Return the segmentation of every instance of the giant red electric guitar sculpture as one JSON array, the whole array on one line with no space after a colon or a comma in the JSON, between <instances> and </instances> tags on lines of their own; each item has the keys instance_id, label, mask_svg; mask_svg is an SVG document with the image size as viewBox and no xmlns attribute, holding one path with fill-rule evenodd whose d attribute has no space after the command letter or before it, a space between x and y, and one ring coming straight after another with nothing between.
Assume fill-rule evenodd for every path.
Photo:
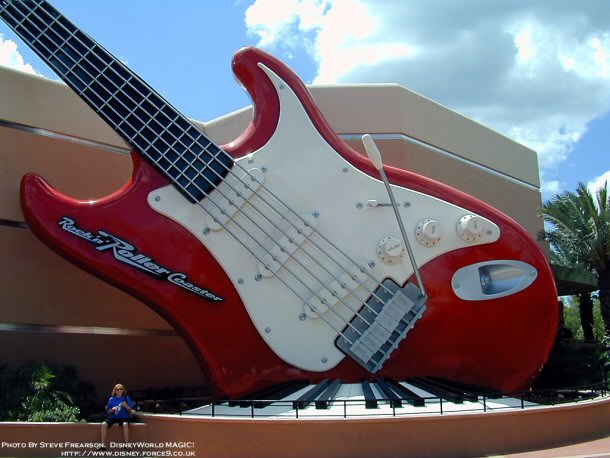
<instances>
[{"instance_id":1,"label":"giant red electric guitar sculpture","mask_svg":"<svg viewBox=\"0 0 610 458\"><path fill-rule=\"evenodd\" d=\"M22 208L30 229L51 248L78 265L139 298L168 320L190 345L217 394L241 396L293 379L339 378L346 382L375 377L401 379L414 375L443 377L508 391L526 388L544 365L557 327L556 291L549 266L534 240L509 217L472 197L422 176L373 163L349 148L328 126L302 82L285 65L258 49L244 48L235 55L232 68L255 102L255 116L249 128L232 143L219 148L137 76L43 0L0 0L0 17L56 71L74 91L133 147L133 179L117 192L96 202L75 200L50 187L37 175L25 175L22 184Z\"/></svg>"}]
</instances>

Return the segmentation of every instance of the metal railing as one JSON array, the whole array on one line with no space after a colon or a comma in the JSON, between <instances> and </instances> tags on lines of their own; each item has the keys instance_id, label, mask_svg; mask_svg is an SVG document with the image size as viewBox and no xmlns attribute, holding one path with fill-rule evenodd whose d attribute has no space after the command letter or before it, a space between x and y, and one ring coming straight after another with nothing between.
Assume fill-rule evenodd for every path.
<instances>
[{"instance_id":1,"label":"metal railing","mask_svg":"<svg viewBox=\"0 0 610 458\"><path fill-rule=\"evenodd\" d=\"M375 408L370 407L371 400L361 399L336 399L323 402L313 400L305 402L294 400L245 399L235 400L210 398L207 390L203 388L194 388L182 389L180 396L168 397L140 398L145 392L132 392L142 412L200 416L205 417L278 418L351 418L374 417L400 417L426 414L431 415L440 415L525 409L569 403L581 402L608 396L608 390L605 383L557 389L530 391L506 394L500 397L496 396L480 395L476 396L476 401L468 399L467 395L460 403L434 396L422 396L425 405L416 407L410 404L408 399L375 398Z\"/></svg>"}]
</instances>

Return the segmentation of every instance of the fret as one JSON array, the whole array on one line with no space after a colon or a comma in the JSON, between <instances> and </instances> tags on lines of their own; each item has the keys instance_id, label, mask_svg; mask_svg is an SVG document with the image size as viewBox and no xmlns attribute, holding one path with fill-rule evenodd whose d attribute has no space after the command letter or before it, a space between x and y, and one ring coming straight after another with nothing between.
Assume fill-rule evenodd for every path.
<instances>
[{"instance_id":1,"label":"fret","mask_svg":"<svg viewBox=\"0 0 610 458\"><path fill-rule=\"evenodd\" d=\"M148 85L87 35L83 33L44 0L0 0L0 14L3 20L46 61L69 86L152 165L169 178L180 191L193 202L199 201L219 184L230 169L234 161Z\"/></svg>"}]
</instances>

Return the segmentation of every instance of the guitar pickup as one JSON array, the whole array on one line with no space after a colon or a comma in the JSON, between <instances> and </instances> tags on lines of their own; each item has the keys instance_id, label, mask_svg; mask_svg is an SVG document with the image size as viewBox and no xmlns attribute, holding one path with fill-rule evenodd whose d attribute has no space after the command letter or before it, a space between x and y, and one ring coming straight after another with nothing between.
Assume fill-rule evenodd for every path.
<instances>
[{"instance_id":1,"label":"guitar pickup","mask_svg":"<svg viewBox=\"0 0 610 458\"><path fill-rule=\"evenodd\" d=\"M260 187L264 180L264 174L259 168L252 168L239 180L235 174L229 174L216 190L218 194L212 193L209 197L215 202L210 205L206 219L207 227L214 231L220 231L248 201Z\"/></svg>"},{"instance_id":2,"label":"guitar pickup","mask_svg":"<svg viewBox=\"0 0 610 458\"><path fill-rule=\"evenodd\" d=\"M366 269L353 266L349 273L345 272L338 276L338 280L334 280L315 295L310 298L304 306L304 311L307 316L314 319L319 317L345 298L350 294L355 295L355 291L362 287L368 281L368 275Z\"/></svg>"},{"instance_id":3,"label":"guitar pickup","mask_svg":"<svg viewBox=\"0 0 610 458\"><path fill-rule=\"evenodd\" d=\"M263 257L262 261L258 263L258 270L261 275L265 277L270 277L276 274L285 263L293 256L296 251L308 238L311 235L317 224L316 218L311 215L302 215L298 221L289 227L279 241L273 245L268 254Z\"/></svg>"},{"instance_id":4,"label":"guitar pickup","mask_svg":"<svg viewBox=\"0 0 610 458\"><path fill-rule=\"evenodd\" d=\"M414 283L407 283L402 289L390 279L385 279L336 340L337 347L372 373L377 372L414 326L416 321L421 317L426 308L426 297L422 295L420 290Z\"/></svg>"}]
</instances>

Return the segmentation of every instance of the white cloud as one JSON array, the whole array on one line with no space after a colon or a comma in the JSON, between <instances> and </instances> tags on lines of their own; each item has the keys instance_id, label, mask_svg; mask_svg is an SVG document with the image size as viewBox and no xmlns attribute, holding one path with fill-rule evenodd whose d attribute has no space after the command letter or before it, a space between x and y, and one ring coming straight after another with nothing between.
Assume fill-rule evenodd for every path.
<instances>
[{"instance_id":1,"label":"white cloud","mask_svg":"<svg viewBox=\"0 0 610 458\"><path fill-rule=\"evenodd\" d=\"M592 194L595 195L596 191L601 187L603 187L606 183L610 183L610 171L606 171L606 172L596 178L592 180L587 183L587 187Z\"/></svg>"},{"instance_id":2,"label":"white cloud","mask_svg":"<svg viewBox=\"0 0 610 458\"><path fill-rule=\"evenodd\" d=\"M41 75L29 64L24 62L23 56L18 51L16 43L11 40L5 40L2 34L0 34L0 65L36 75Z\"/></svg>"},{"instance_id":3,"label":"white cloud","mask_svg":"<svg viewBox=\"0 0 610 458\"><path fill-rule=\"evenodd\" d=\"M281 43L285 50L295 48L303 45L309 53L314 53L312 40L308 38L309 34L319 32L323 16L328 6L329 2L325 0L256 0L246 11L245 19L249 32L260 37L258 46L272 48Z\"/></svg>"},{"instance_id":4,"label":"white cloud","mask_svg":"<svg viewBox=\"0 0 610 458\"><path fill-rule=\"evenodd\" d=\"M317 83L334 82L356 70L358 66L376 67L386 61L409 56L416 54L416 49L409 44L386 37L380 37L381 20L370 11L367 5L356 0L339 0L332 3L322 20L316 43L316 57L319 63L318 75L313 82ZM344 18L350 18L348 23Z\"/></svg>"},{"instance_id":5,"label":"white cloud","mask_svg":"<svg viewBox=\"0 0 610 458\"><path fill-rule=\"evenodd\" d=\"M414 54L416 50L411 45L390 39L377 40L381 23L372 13L366 4L358 0L257 0L246 10L246 22L249 32L259 36L258 46L270 48L282 47L284 52L301 47L307 51L318 64L318 74L314 83L335 82L348 75L360 65L375 66L385 61Z\"/></svg>"},{"instance_id":6,"label":"white cloud","mask_svg":"<svg viewBox=\"0 0 610 458\"><path fill-rule=\"evenodd\" d=\"M542 183L542 193L549 196L553 196L558 194L562 192L562 187L559 181L555 180L547 180Z\"/></svg>"},{"instance_id":7,"label":"white cloud","mask_svg":"<svg viewBox=\"0 0 610 458\"><path fill-rule=\"evenodd\" d=\"M516 0L509 2L434 0L423 2L400 2L390 0L256 0L249 10L248 30L260 37L260 45L289 52L303 47L317 63L316 83L396 82L470 117L538 151L543 183L563 164L591 121L610 111L610 17L605 0L574 2L570 0ZM557 188L561 184L548 182L544 188Z\"/></svg>"}]
</instances>

